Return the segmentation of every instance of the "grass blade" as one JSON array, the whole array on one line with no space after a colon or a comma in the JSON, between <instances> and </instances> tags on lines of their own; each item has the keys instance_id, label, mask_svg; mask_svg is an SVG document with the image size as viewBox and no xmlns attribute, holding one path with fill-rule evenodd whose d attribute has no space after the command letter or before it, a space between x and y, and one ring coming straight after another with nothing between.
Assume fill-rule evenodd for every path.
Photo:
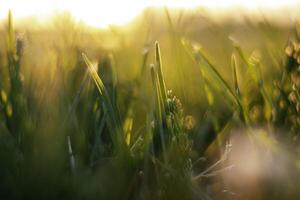
<instances>
[{"instance_id":1,"label":"grass blade","mask_svg":"<svg viewBox=\"0 0 300 200\"><path fill-rule=\"evenodd\" d=\"M124 145L125 144L125 140L121 123L117 112L114 108L112 102L108 93L105 87L94 66L84 53L82 55L91 75L96 85L100 95L102 97L103 101L103 108L107 114L108 120L107 120L109 128L110 128L113 134L112 138L115 144L118 144L119 147Z\"/></svg>"},{"instance_id":2,"label":"grass blade","mask_svg":"<svg viewBox=\"0 0 300 200\"><path fill-rule=\"evenodd\" d=\"M162 104L167 106L166 101L167 103L167 93L165 84L163 76L162 65L160 49L159 44L157 41L155 44L155 55L157 71L158 80L160 91L162 98ZM168 113L168 109L169 110L167 107L166 113Z\"/></svg>"}]
</instances>

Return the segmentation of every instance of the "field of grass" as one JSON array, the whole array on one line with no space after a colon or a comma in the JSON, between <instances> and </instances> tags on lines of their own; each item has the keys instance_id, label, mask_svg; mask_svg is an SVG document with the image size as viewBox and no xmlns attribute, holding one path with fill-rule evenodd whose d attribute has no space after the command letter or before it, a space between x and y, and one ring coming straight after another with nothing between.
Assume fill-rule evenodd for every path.
<instances>
[{"instance_id":1,"label":"field of grass","mask_svg":"<svg viewBox=\"0 0 300 200\"><path fill-rule=\"evenodd\" d=\"M0 199L206 199L300 199L300 193L300 138L300 26L295 22L277 23L264 18L252 19L246 16L238 20L227 18L221 21L203 13L185 13L163 9L154 11L149 9L127 26L111 26L105 30L99 30L74 21L70 15L62 13L43 25L23 21L14 22L12 13L8 14L7 21L0 22Z\"/></svg>"}]
</instances>

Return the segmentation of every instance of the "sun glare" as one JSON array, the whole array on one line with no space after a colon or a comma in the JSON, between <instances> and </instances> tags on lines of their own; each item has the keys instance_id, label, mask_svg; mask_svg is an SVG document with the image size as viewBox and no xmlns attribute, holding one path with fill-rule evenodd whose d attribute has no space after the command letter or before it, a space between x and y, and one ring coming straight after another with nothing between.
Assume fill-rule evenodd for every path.
<instances>
[{"instance_id":1,"label":"sun glare","mask_svg":"<svg viewBox=\"0 0 300 200\"><path fill-rule=\"evenodd\" d=\"M108 1L84 0L27 0L28 1L20 0L4 0L7 2L2 2L0 13L0 19L5 18L9 9L13 10L14 17L18 19L21 18L32 16L42 19L52 15L56 12L67 11L71 13L76 19L81 20L92 26L99 27L105 27L111 24L115 24L120 25L128 23L132 19L143 11L145 8L150 6L155 7L161 7L163 6L181 8L194 8L199 6L216 9L222 8L225 9L238 6L248 9L265 8L271 9L289 5L295 5L300 2L297 0L223 0L209 0L211 1L203 0L112 0Z\"/></svg>"}]
</instances>

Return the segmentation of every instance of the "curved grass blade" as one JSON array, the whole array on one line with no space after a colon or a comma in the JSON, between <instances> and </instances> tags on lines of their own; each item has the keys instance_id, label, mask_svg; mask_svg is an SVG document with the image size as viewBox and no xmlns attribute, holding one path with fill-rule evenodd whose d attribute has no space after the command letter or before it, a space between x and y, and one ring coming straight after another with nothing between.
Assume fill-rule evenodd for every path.
<instances>
[{"instance_id":1,"label":"curved grass blade","mask_svg":"<svg viewBox=\"0 0 300 200\"><path fill-rule=\"evenodd\" d=\"M134 86L137 92L137 94L136 95L133 91L130 95L130 101L128 105L128 110L127 110L125 119L123 123L123 129L126 136L126 144L129 145L131 144L133 138L132 135L132 129L134 117L133 111L134 109L137 97L140 96L141 83L142 81L143 75L145 71L147 61L149 53L148 49L145 49L144 53L143 51L143 56L140 74L136 79L135 81L135 85Z\"/></svg>"},{"instance_id":2,"label":"curved grass blade","mask_svg":"<svg viewBox=\"0 0 300 200\"><path fill-rule=\"evenodd\" d=\"M237 105L240 103L239 102L235 94L232 90L228 83L226 82L216 69L210 62L204 54L204 53L199 50L195 53L196 62L197 61L200 65L200 71L202 72L202 76L206 79L226 96L226 100L227 100L232 103Z\"/></svg>"},{"instance_id":3,"label":"curved grass blade","mask_svg":"<svg viewBox=\"0 0 300 200\"><path fill-rule=\"evenodd\" d=\"M94 66L84 53L82 55L90 73L96 85L100 95L102 97L103 101L103 108L107 114L107 122L110 129L112 133L114 133L112 137L115 144L119 147L125 145L125 140L123 132L121 123L117 112L114 108L111 101L110 97L107 91Z\"/></svg>"},{"instance_id":4,"label":"curved grass blade","mask_svg":"<svg viewBox=\"0 0 300 200\"><path fill-rule=\"evenodd\" d=\"M234 85L234 90L237 97L240 97L241 93L240 95L240 91L238 83L237 71L236 67L237 63L236 62L236 58L234 54L233 54L231 58L231 60L232 74Z\"/></svg>"},{"instance_id":5,"label":"curved grass blade","mask_svg":"<svg viewBox=\"0 0 300 200\"><path fill-rule=\"evenodd\" d=\"M237 69L237 63L236 58L234 54L232 54L231 61L232 74L234 85L234 89L236 97L238 100L238 105L240 112L241 116L240 116L245 123L248 123L249 119L247 111L247 109L244 109L242 98L238 82Z\"/></svg>"},{"instance_id":6,"label":"curved grass blade","mask_svg":"<svg viewBox=\"0 0 300 200\"><path fill-rule=\"evenodd\" d=\"M188 41L183 40L182 43L185 48L188 52L191 57L199 64L200 64L200 71L202 76L204 80L204 87L207 97L207 99L210 105L212 104L212 94L208 85L208 81L218 89L224 94L225 94L225 100L226 100L236 105L239 111L243 117L243 121L247 123L247 119L248 119L245 109L243 109L242 102L240 95L240 90L238 86L238 81L236 73L236 66L234 66L234 72L235 92L233 92L231 88L227 82L226 82L213 65L207 58L205 54L200 49L194 50L190 43L186 42Z\"/></svg>"},{"instance_id":7,"label":"curved grass blade","mask_svg":"<svg viewBox=\"0 0 300 200\"><path fill-rule=\"evenodd\" d=\"M239 55L246 65L248 70L251 75L252 78L258 86L261 93L266 103L266 108L267 108L266 112L267 118L270 118L271 116L271 112L273 106L274 108L274 104L271 97L270 97L265 88L264 82L262 76L262 74L260 68L260 59L256 52L253 52L247 60L247 58L245 55L245 54L241 48L237 46L235 46L235 48Z\"/></svg>"}]
</instances>

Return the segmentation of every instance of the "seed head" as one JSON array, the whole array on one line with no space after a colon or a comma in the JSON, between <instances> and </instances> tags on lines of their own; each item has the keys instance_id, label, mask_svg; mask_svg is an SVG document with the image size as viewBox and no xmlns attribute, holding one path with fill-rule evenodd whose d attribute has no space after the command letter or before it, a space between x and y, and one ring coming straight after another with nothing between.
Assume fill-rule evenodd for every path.
<instances>
[{"instance_id":1,"label":"seed head","mask_svg":"<svg viewBox=\"0 0 300 200\"><path fill-rule=\"evenodd\" d=\"M300 102L297 102L296 107L297 112L300 113Z\"/></svg>"},{"instance_id":2,"label":"seed head","mask_svg":"<svg viewBox=\"0 0 300 200\"><path fill-rule=\"evenodd\" d=\"M18 33L16 37L16 52L18 57L21 57L23 55L24 45L24 40L25 42L24 37L25 36L21 33Z\"/></svg>"},{"instance_id":3,"label":"seed head","mask_svg":"<svg viewBox=\"0 0 300 200\"><path fill-rule=\"evenodd\" d=\"M292 83L293 82L297 88L300 88L300 70L298 69L291 74Z\"/></svg>"},{"instance_id":4,"label":"seed head","mask_svg":"<svg viewBox=\"0 0 300 200\"><path fill-rule=\"evenodd\" d=\"M279 106L281 110L285 110L287 107L287 102L284 100L280 100L279 105Z\"/></svg>"},{"instance_id":5,"label":"seed head","mask_svg":"<svg viewBox=\"0 0 300 200\"><path fill-rule=\"evenodd\" d=\"M187 115L184 120L184 125L187 131L188 130L192 130L194 128L195 124L195 120L193 116L189 115Z\"/></svg>"},{"instance_id":6,"label":"seed head","mask_svg":"<svg viewBox=\"0 0 300 200\"><path fill-rule=\"evenodd\" d=\"M293 46L289 45L288 45L285 50L286 55L289 57L291 57L293 55L294 51L294 50Z\"/></svg>"},{"instance_id":7,"label":"seed head","mask_svg":"<svg viewBox=\"0 0 300 200\"><path fill-rule=\"evenodd\" d=\"M296 103L297 99L297 95L296 91L292 91L292 93L291 91L288 97L288 98L291 102Z\"/></svg>"}]
</instances>

